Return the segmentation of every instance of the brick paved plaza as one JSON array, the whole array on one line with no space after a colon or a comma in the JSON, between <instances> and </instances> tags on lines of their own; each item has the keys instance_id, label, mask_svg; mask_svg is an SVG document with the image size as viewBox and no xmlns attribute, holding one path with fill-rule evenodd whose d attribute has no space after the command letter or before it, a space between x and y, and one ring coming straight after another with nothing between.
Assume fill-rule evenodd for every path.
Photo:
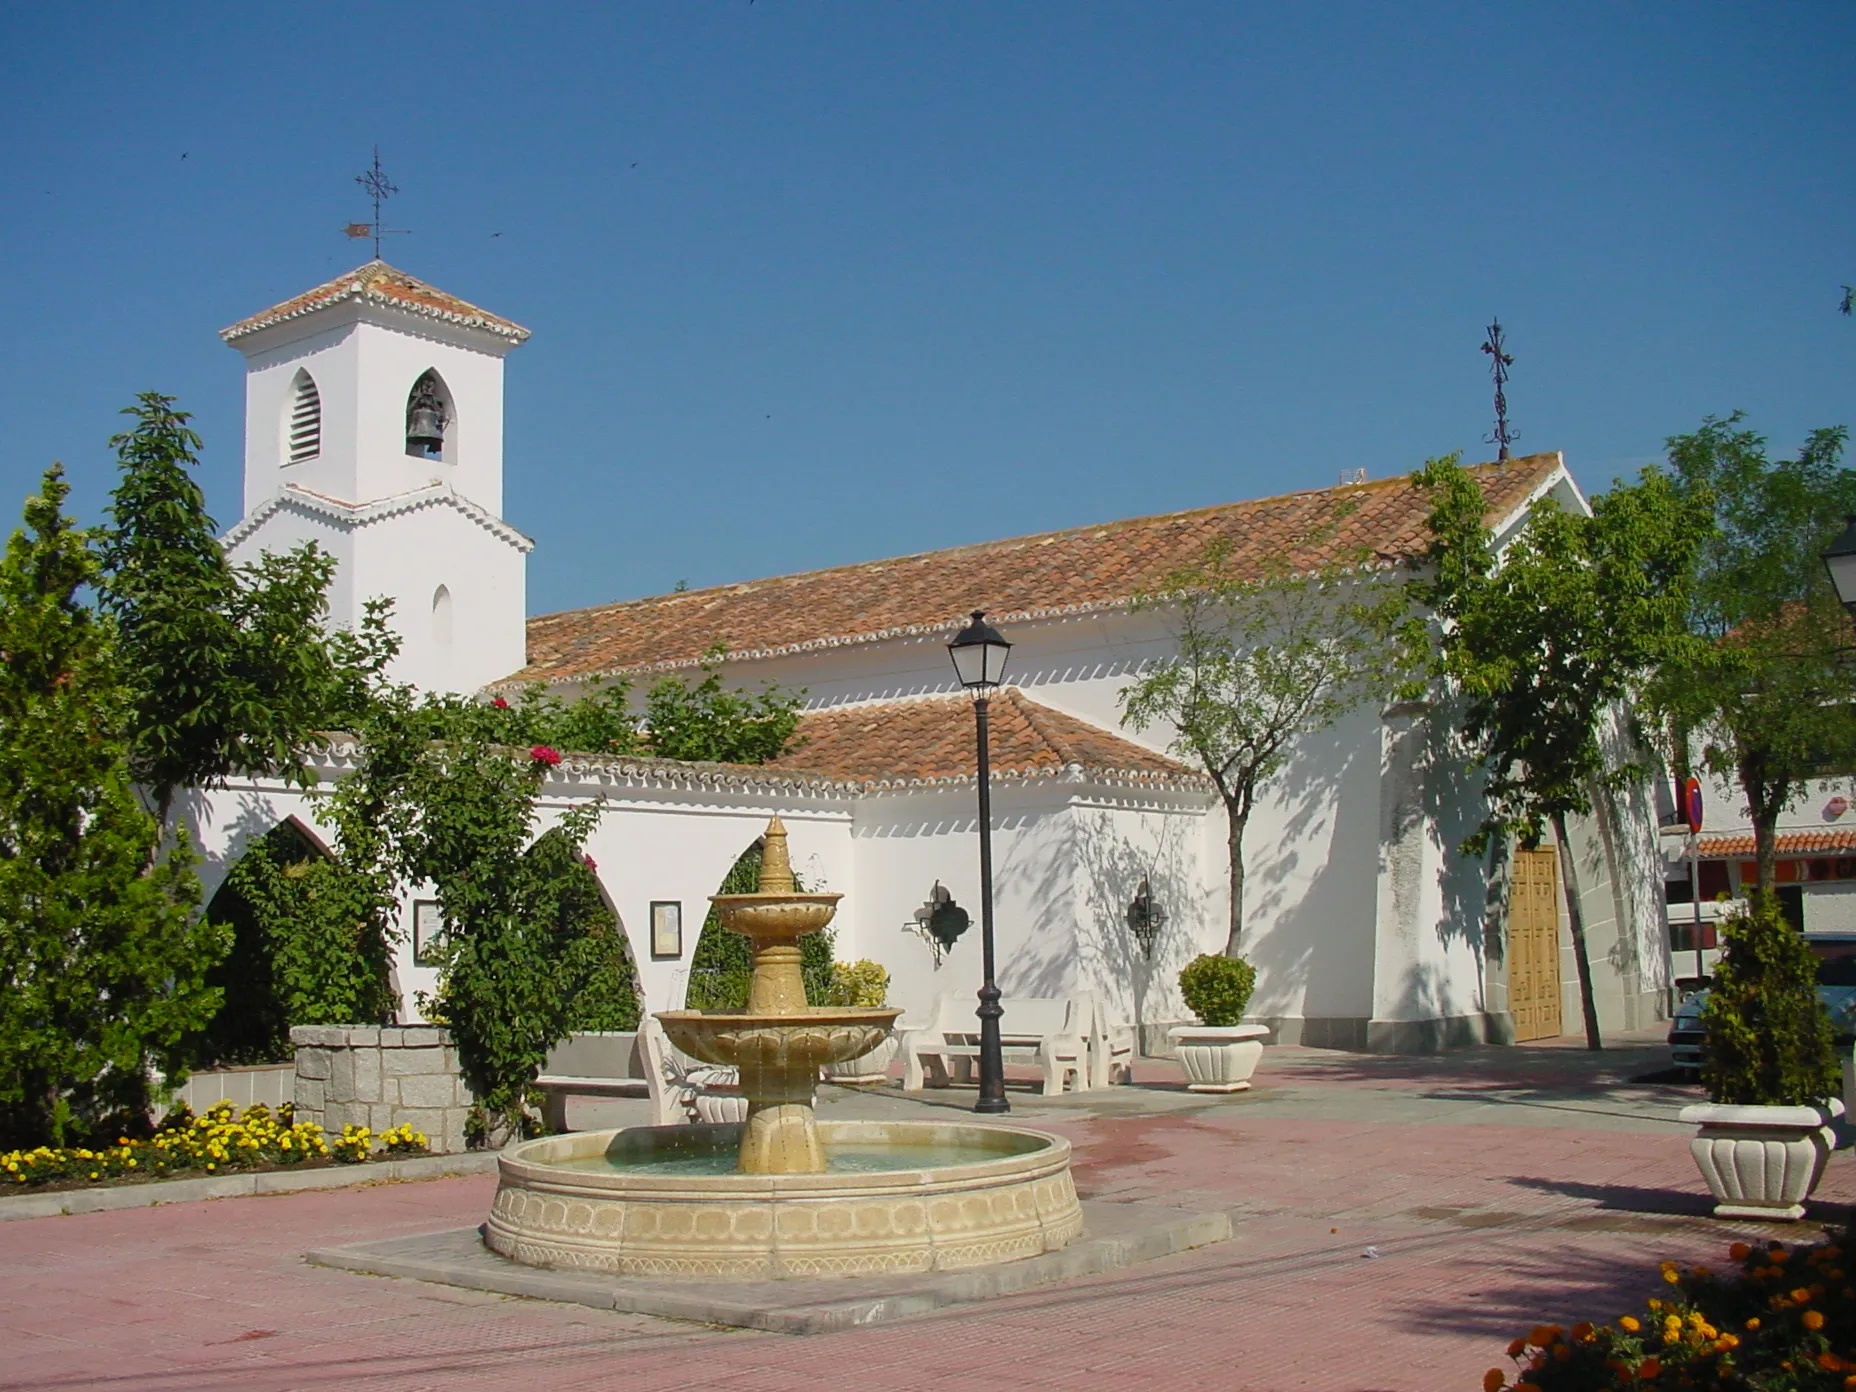
<instances>
[{"instance_id":1,"label":"brick paved plaza","mask_svg":"<svg viewBox=\"0 0 1856 1392\"><path fill-rule=\"evenodd\" d=\"M717 1329L313 1268L300 1259L307 1248L457 1227L482 1218L495 1184L483 1176L0 1223L0 1387L43 1389L638 1389L961 1389L1154 1387L1258 1391L1421 1392L1475 1388L1513 1334L1538 1321L1616 1316L1651 1294L1659 1258L1716 1258L1734 1235L1772 1230L1714 1223L1674 1113L1696 1090L1647 1081L1667 1055L1645 1035L1596 1057L1562 1046L1479 1051L1433 1059L1371 1057L1283 1047L1268 1052L1251 1095L1211 1100L1179 1092L1171 1064L1144 1061L1136 1087L1050 1102L1015 1092L1015 1119L1067 1134L1076 1144L1078 1187L1087 1198L1168 1202L1235 1213L1235 1241L1090 1280L863 1331L806 1338ZM825 1089L825 1114L940 1114L962 1095L871 1098ZM1856 1164L1839 1153L1820 1191L1820 1211L1835 1215L1856 1196Z\"/></svg>"}]
</instances>

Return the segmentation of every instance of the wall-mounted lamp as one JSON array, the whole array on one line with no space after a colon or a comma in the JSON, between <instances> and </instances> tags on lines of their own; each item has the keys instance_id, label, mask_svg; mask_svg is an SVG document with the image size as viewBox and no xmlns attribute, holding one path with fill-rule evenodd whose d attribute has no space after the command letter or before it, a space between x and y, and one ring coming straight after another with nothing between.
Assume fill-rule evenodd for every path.
<instances>
[{"instance_id":1,"label":"wall-mounted lamp","mask_svg":"<svg viewBox=\"0 0 1856 1392\"><path fill-rule=\"evenodd\" d=\"M1167 921L1167 914L1163 906L1154 899L1148 879L1143 877L1125 915L1126 922L1146 960L1151 961L1153 948Z\"/></svg>"}]
</instances>

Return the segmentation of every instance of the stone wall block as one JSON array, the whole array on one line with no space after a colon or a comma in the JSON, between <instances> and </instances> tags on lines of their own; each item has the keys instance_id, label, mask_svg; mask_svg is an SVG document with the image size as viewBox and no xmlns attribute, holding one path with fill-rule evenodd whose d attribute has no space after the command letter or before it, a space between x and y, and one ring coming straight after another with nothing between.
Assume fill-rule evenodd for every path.
<instances>
[{"instance_id":1,"label":"stone wall block","mask_svg":"<svg viewBox=\"0 0 1856 1392\"><path fill-rule=\"evenodd\" d=\"M405 1026L400 1031L404 1047L446 1047L452 1043L447 1029L433 1026Z\"/></svg>"},{"instance_id":2,"label":"stone wall block","mask_svg":"<svg viewBox=\"0 0 1856 1392\"><path fill-rule=\"evenodd\" d=\"M392 1128L396 1124L395 1107L385 1102L368 1103L366 1109L368 1119L366 1123L376 1134Z\"/></svg>"},{"instance_id":3,"label":"stone wall block","mask_svg":"<svg viewBox=\"0 0 1856 1392\"><path fill-rule=\"evenodd\" d=\"M349 1026L342 1029L342 1043L348 1048L375 1048L379 1047L381 1030L377 1027Z\"/></svg>"},{"instance_id":4,"label":"stone wall block","mask_svg":"<svg viewBox=\"0 0 1856 1392\"><path fill-rule=\"evenodd\" d=\"M368 1125L368 1114L366 1105L347 1101L330 1101L324 1112L323 1129L332 1136L339 1136L347 1125L363 1126Z\"/></svg>"},{"instance_id":5,"label":"stone wall block","mask_svg":"<svg viewBox=\"0 0 1856 1392\"><path fill-rule=\"evenodd\" d=\"M400 1076L416 1074L445 1074L445 1050L435 1047L408 1048L384 1049L381 1053L383 1072L389 1076Z\"/></svg>"},{"instance_id":6,"label":"stone wall block","mask_svg":"<svg viewBox=\"0 0 1856 1392\"><path fill-rule=\"evenodd\" d=\"M326 1105L326 1094L324 1082L299 1076L296 1081L294 1099L300 1120L318 1120ZM307 1115L314 1112L315 1116Z\"/></svg>"},{"instance_id":7,"label":"stone wall block","mask_svg":"<svg viewBox=\"0 0 1856 1392\"><path fill-rule=\"evenodd\" d=\"M382 1051L375 1049L359 1049L354 1052L354 1089L353 1096L355 1100L370 1103L383 1101L385 1096L382 1084Z\"/></svg>"},{"instance_id":8,"label":"stone wall block","mask_svg":"<svg viewBox=\"0 0 1856 1392\"><path fill-rule=\"evenodd\" d=\"M403 1107L423 1109L428 1108L437 1109L455 1105L455 1081L445 1075L431 1074L400 1077L398 1081L399 1102Z\"/></svg>"},{"instance_id":9,"label":"stone wall block","mask_svg":"<svg viewBox=\"0 0 1856 1392\"><path fill-rule=\"evenodd\" d=\"M330 1053L326 1048L304 1046L297 1049L295 1055L295 1069L297 1077L327 1081L330 1076Z\"/></svg>"},{"instance_id":10,"label":"stone wall block","mask_svg":"<svg viewBox=\"0 0 1856 1392\"><path fill-rule=\"evenodd\" d=\"M331 1051L330 1074L327 1085L327 1094L331 1101L349 1101L355 1097L355 1051L343 1048Z\"/></svg>"},{"instance_id":11,"label":"stone wall block","mask_svg":"<svg viewBox=\"0 0 1856 1392\"><path fill-rule=\"evenodd\" d=\"M298 1047L308 1046L325 1048L341 1046L344 1042L344 1031L338 1027L324 1026L296 1026L290 1030L291 1043Z\"/></svg>"}]
</instances>

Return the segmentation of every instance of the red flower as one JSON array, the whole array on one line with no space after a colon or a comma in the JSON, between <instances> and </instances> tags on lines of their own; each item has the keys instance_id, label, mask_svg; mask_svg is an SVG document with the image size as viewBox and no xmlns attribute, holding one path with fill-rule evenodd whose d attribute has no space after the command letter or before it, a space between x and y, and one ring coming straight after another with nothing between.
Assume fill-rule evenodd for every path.
<instances>
[{"instance_id":1,"label":"red flower","mask_svg":"<svg viewBox=\"0 0 1856 1392\"><path fill-rule=\"evenodd\" d=\"M551 766L558 765L561 761L561 755L551 747L543 745L538 745L531 748L530 753L531 759L535 762Z\"/></svg>"},{"instance_id":2,"label":"red flower","mask_svg":"<svg viewBox=\"0 0 1856 1392\"><path fill-rule=\"evenodd\" d=\"M597 872L597 863L591 855L583 854L582 859L584 864L589 871Z\"/></svg>"},{"instance_id":3,"label":"red flower","mask_svg":"<svg viewBox=\"0 0 1856 1392\"><path fill-rule=\"evenodd\" d=\"M493 709L508 709L509 707L507 700L501 697L497 697L490 703Z\"/></svg>"}]
</instances>

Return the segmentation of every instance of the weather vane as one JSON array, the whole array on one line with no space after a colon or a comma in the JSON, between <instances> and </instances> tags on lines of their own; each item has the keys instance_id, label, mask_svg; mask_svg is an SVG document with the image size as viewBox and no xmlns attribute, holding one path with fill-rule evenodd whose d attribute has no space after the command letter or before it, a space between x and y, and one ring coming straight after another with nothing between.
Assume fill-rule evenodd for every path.
<instances>
[{"instance_id":1,"label":"weather vane","mask_svg":"<svg viewBox=\"0 0 1856 1392\"><path fill-rule=\"evenodd\" d=\"M1502 327L1497 319L1488 327L1486 339L1480 350L1492 358L1491 368L1494 384L1494 402L1496 413L1495 432L1485 440L1498 446L1498 463L1510 459L1509 445L1518 436L1508 428L1507 405L1504 389L1509 369L1516 359L1505 351Z\"/></svg>"},{"instance_id":2,"label":"weather vane","mask_svg":"<svg viewBox=\"0 0 1856 1392\"><path fill-rule=\"evenodd\" d=\"M370 195L373 206L373 220L368 223L349 223L343 230L349 238L372 238L374 245L374 260L381 260L381 238L385 235L404 235L409 229L389 229L383 224L382 209L383 202L400 191L386 176L381 166L377 145L374 149L372 168L355 179Z\"/></svg>"}]
</instances>

